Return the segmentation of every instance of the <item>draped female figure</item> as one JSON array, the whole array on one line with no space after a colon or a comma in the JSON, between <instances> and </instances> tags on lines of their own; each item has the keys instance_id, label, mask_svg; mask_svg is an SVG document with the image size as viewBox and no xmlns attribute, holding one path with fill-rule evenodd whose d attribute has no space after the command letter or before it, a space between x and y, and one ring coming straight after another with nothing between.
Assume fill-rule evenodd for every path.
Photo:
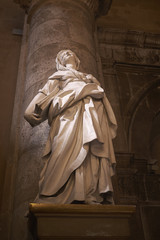
<instances>
[{"instance_id":1,"label":"draped female figure","mask_svg":"<svg viewBox=\"0 0 160 240\"><path fill-rule=\"evenodd\" d=\"M113 147L112 140L116 135L117 123L112 109L103 89L98 81L94 76L78 71L80 62L76 54L69 50L62 50L57 54L56 63L57 71L49 77L47 82L30 103L25 113L25 118L32 126L36 126L47 119L50 126L50 130L47 142L44 151L45 164L40 176L39 187L39 192L34 202L43 203L53 203L68 204L76 201L88 204L113 203L112 195L113 191L111 177L114 175L116 162Z\"/></svg>"}]
</instances>

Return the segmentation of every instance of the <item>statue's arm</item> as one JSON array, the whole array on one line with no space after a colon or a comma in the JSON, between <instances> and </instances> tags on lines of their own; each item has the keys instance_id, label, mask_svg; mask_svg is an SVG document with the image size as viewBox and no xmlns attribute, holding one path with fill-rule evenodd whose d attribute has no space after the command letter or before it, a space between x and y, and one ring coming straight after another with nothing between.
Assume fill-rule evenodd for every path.
<instances>
[{"instance_id":1,"label":"statue's arm","mask_svg":"<svg viewBox=\"0 0 160 240\"><path fill-rule=\"evenodd\" d=\"M38 102L42 100L43 98L44 100L45 95L43 93L39 92L33 99L29 105L28 106L25 112L24 117L30 124L33 127L39 124L46 119L43 118L45 117L38 115L40 114L35 113L35 107L37 103Z\"/></svg>"}]
</instances>

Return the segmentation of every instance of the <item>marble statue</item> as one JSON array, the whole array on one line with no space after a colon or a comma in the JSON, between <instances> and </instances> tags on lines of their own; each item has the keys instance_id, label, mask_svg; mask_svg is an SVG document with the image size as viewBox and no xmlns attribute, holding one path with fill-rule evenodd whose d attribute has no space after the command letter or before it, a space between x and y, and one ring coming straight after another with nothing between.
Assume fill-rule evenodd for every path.
<instances>
[{"instance_id":1,"label":"marble statue","mask_svg":"<svg viewBox=\"0 0 160 240\"><path fill-rule=\"evenodd\" d=\"M104 91L95 77L90 74L83 73L78 71L80 62L76 54L69 50L62 50L57 54L56 63L57 71L49 77L47 82L30 103L25 112L25 119L34 127L47 119L50 126L50 131L44 152L45 164L40 176L39 188L39 192L34 202L41 203L67 204L74 203L99 204L108 204L113 202L112 194L113 190L111 178L114 174L116 162L113 147L112 140L116 135L117 123L111 106L105 95Z\"/></svg>"}]
</instances>

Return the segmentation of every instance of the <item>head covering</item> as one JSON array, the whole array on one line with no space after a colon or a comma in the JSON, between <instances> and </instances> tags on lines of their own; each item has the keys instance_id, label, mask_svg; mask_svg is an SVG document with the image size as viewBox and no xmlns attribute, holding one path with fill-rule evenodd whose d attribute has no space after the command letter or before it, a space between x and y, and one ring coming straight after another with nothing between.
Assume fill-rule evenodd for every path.
<instances>
[{"instance_id":1,"label":"head covering","mask_svg":"<svg viewBox=\"0 0 160 240\"><path fill-rule=\"evenodd\" d=\"M56 59L56 66L57 70L62 70L60 71L66 70L68 69L65 64L65 55L68 51L68 53L72 53L73 57L74 56L76 64L76 69L74 70L78 70L79 69L80 61L78 57L77 57L75 53L70 50L65 49L67 50L62 50L59 52L58 53Z\"/></svg>"}]
</instances>

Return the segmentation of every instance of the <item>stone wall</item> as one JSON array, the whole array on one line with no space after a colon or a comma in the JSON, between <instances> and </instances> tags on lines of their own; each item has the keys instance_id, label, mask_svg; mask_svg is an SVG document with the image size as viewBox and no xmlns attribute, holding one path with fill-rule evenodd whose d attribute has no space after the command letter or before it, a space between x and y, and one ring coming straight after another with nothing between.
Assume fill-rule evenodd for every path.
<instances>
[{"instance_id":1,"label":"stone wall","mask_svg":"<svg viewBox=\"0 0 160 240\"><path fill-rule=\"evenodd\" d=\"M114 109L118 122L119 127L118 131L118 135L115 141L115 148L117 160L117 174L114 180L115 190L115 199L118 204L136 204L139 210L139 216L137 221L142 222L142 227L145 235L145 239L150 240L158 240L158 228L157 223L159 220L156 213L160 208L160 185L159 181L160 177L160 154L159 150L160 138L159 129L160 123L159 119L160 109L160 35L134 31L124 31L114 29L98 28L98 35L100 54L103 68L104 80L107 95ZM154 224L154 228L148 228L151 220ZM137 238L143 239L141 233Z\"/></svg>"}]
</instances>

